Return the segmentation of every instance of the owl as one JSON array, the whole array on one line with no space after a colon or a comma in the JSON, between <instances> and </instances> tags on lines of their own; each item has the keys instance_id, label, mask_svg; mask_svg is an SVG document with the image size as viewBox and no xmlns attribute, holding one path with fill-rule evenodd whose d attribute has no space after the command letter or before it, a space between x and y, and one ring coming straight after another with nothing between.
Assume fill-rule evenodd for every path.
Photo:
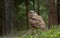
<instances>
[{"instance_id":1,"label":"owl","mask_svg":"<svg viewBox=\"0 0 60 38\"><path fill-rule=\"evenodd\" d=\"M35 11L32 10L28 12L28 16L29 24L34 28L46 29L46 25L42 17L43 16L38 15Z\"/></svg>"}]
</instances>

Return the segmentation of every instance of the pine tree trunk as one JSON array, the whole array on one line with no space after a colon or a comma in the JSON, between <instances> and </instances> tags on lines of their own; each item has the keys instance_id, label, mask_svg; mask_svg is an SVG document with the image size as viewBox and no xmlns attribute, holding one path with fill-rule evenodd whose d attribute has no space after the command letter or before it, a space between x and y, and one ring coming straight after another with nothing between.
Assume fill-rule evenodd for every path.
<instances>
[{"instance_id":1,"label":"pine tree trunk","mask_svg":"<svg viewBox=\"0 0 60 38\"><path fill-rule=\"evenodd\" d=\"M49 5L49 13L48 16L49 14L48 20L48 24L50 28L50 25L57 25L58 24L58 20L57 11L57 5L55 4L55 0L50 0L48 1Z\"/></svg>"},{"instance_id":2,"label":"pine tree trunk","mask_svg":"<svg viewBox=\"0 0 60 38\"><path fill-rule=\"evenodd\" d=\"M8 35L9 34L13 34L14 28L14 23L16 10L15 7L15 1L13 0L7 0L9 1L5 0L5 13L6 17L5 15L6 23L6 34Z\"/></svg>"},{"instance_id":3,"label":"pine tree trunk","mask_svg":"<svg viewBox=\"0 0 60 38\"><path fill-rule=\"evenodd\" d=\"M57 0L57 10L58 20L59 25L60 23L60 0Z\"/></svg>"},{"instance_id":4,"label":"pine tree trunk","mask_svg":"<svg viewBox=\"0 0 60 38\"><path fill-rule=\"evenodd\" d=\"M7 32L4 30L6 30L5 23L5 9L4 0L0 0L0 34L3 35Z\"/></svg>"}]
</instances>

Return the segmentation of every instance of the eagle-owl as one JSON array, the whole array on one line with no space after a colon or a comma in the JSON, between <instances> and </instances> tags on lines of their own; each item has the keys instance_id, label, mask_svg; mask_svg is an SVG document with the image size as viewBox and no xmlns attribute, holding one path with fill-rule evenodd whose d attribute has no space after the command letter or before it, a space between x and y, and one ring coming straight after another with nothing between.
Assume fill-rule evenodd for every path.
<instances>
[{"instance_id":1,"label":"eagle-owl","mask_svg":"<svg viewBox=\"0 0 60 38\"><path fill-rule=\"evenodd\" d=\"M46 29L46 25L42 17L35 12L35 11L32 10L28 12L28 17L29 23L30 23L32 27L37 28Z\"/></svg>"}]
</instances>

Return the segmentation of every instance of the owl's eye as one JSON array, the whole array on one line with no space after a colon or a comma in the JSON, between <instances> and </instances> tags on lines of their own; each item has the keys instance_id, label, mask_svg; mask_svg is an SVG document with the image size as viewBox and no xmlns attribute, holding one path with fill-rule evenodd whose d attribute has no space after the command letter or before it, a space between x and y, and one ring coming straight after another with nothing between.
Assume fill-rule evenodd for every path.
<instances>
[{"instance_id":1,"label":"owl's eye","mask_svg":"<svg viewBox=\"0 0 60 38\"><path fill-rule=\"evenodd\" d=\"M37 20L33 18L32 18L32 20Z\"/></svg>"},{"instance_id":2,"label":"owl's eye","mask_svg":"<svg viewBox=\"0 0 60 38\"><path fill-rule=\"evenodd\" d=\"M32 13L31 11L30 13Z\"/></svg>"}]
</instances>

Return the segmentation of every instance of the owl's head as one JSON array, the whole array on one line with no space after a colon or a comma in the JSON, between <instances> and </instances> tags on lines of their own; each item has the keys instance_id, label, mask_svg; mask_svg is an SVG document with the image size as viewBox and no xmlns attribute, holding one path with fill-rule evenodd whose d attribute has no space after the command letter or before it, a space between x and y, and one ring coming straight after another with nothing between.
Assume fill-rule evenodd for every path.
<instances>
[{"instance_id":1,"label":"owl's head","mask_svg":"<svg viewBox=\"0 0 60 38\"><path fill-rule=\"evenodd\" d=\"M29 13L34 14L38 15L37 14L34 10L30 10L32 11L29 11Z\"/></svg>"},{"instance_id":2,"label":"owl's head","mask_svg":"<svg viewBox=\"0 0 60 38\"><path fill-rule=\"evenodd\" d=\"M32 10L28 12L28 16L31 17L35 15L39 15L33 10Z\"/></svg>"}]
</instances>

